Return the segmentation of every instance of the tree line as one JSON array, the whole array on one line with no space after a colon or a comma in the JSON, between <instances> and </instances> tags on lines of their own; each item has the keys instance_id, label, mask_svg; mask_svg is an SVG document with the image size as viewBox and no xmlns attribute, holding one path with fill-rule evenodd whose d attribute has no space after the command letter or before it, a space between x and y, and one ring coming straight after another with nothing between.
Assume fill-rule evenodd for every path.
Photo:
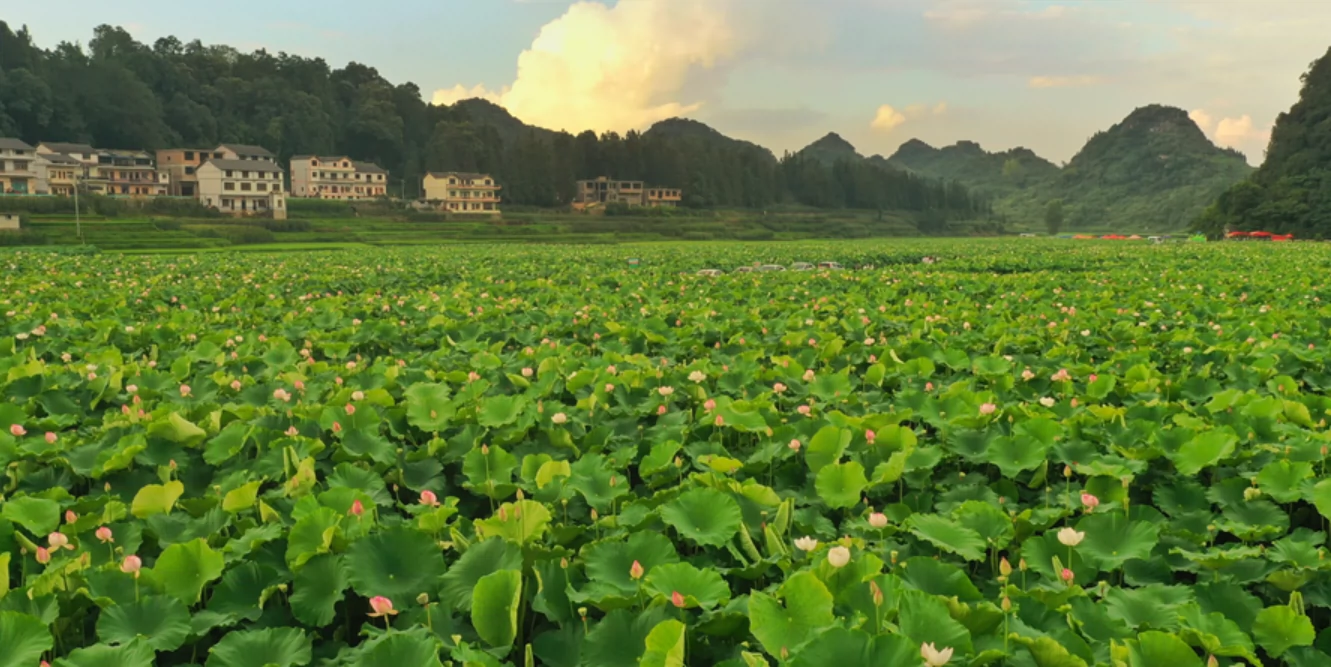
<instances>
[{"instance_id":1,"label":"tree line","mask_svg":"<svg viewBox=\"0 0 1331 667\"><path fill-rule=\"evenodd\" d=\"M0 134L29 141L89 142L97 147L152 150L171 147L207 148L222 143L258 144L273 151L283 165L296 154L342 155L378 164L390 171L393 196L419 197L420 179L429 171L478 171L495 175L509 204L556 207L571 202L578 179L606 176L684 190L687 206L764 208L781 204L942 212L955 219L989 212L989 203L956 184L925 178L855 159L830 164L793 153L778 159L760 146L727 138L693 121L668 120L645 132L571 134L527 126L494 105L476 99L449 106L427 104L415 83L391 84L373 68L354 62L335 70L322 59L259 50L247 53L231 47L165 37L144 45L120 27L98 26L87 45L63 42L50 49L39 48L26 28L15 31L0 21Z\"/></svg>"}]
</instances>

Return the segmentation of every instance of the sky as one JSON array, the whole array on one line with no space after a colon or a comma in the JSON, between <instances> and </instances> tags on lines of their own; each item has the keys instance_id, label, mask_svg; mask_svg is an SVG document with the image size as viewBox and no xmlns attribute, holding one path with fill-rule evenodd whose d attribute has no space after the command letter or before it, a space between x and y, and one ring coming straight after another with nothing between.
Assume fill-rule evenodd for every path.
<instances>
[{"instance_id":1,"label":"sky","mask_svg":"<svg viewBox=\"0 0 1331 667\"><path fill-rule=\"evenodd\" d=\"M682 0L281 0L227 0L225 13L214 3L163 3L152 0L63 0L59 3L8 3L0 19L29 27L40 45L89 40L96 24L119 24L144 43L166 36L323 58L336 68L353 61L376 67L391 82L413 81L438 104L473 96L494 100L527 123L574 132L643 130L664 117L687 116L782 154L835 131L865 154L889 154L911 137L939 146L970 139L993 151L1024 146L1055 162L1067 161L1096 132L1106 129L1139 106L1156 103L1184 108L1214 142L1243 151L1254 164L1260 163L1275 117L1297 100L1301 74L1331 46L1331 0Z\"/></svg>"}]
</instances>

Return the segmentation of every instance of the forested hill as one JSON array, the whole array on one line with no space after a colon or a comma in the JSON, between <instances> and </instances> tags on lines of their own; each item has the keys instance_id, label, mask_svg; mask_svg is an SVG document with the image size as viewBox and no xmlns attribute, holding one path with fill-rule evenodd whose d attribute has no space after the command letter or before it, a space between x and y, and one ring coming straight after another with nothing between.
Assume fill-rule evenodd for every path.
<instances>
[{"instance_id":1,"label":"forested hill","mask_svg":"<svg viewBox=\"0 0 1331 667\"><path fill-rule=\"evenodd\" d=\"M1227 188L1253 171L1241 153L1214 145L1183 109L1151 104L1134 110L1118 124L1095 134L1064 168L1058 167L1023 147L992 154L971 141L937 149L915 139L904 144L887 162L925 176L957 180L976 193L994 198L994 211L1011 222L1038 225L1048 204L1060 200L1066 219L1065 230L1126 231L1182 230Z\"/></svg>"},{"instance_id":2,"label":"forested hill","mask_svg":"<svg viewBox=\"0 0 1331 667\"><path fill-rule=\"evenodd\" d=\"M500 107L478 99L447 106L428 105L415 84L389 82L372 67L355 63L334 70L323 60L162 38L150 45L137 42L121 27L100 26L86 46L62 43L51 49L38 48L26 28L16 32L0 21L0 134L29 141L85 142L104 148L210 147L225 142L263 145L285 162L295 154L345 154L390 170L392 191L414 196L426 171L461 170L493 173L503 186L506 203L549 206L570 202L577 179L603 175L684 189L687 205L765 207L789 202L829 208L851 206L942 212L949 218L970 217L988 207L963 188L938 181L791 158L779 160L760 146L726 137L700 123L679 119L666 120L644 133L571 134L527 126Z\"/></svg>"},{"instance_id":3,"label":"forested hill","mask_svg":"<svg viewBox=\"0 0 1331 667\"><path fill-rule=\"evenodd\" d=\"M1289 111L1278 116L1272 132L1264 163L1251 177L1232 186L1194 223L1196 228L1211 235L1219 235L1228 230L1262 230L1278 233L1293 233L1299 238L1331 239L1331 49L1302 76L1303 84L1299 99Z\"/></svg>"}]
</instances>

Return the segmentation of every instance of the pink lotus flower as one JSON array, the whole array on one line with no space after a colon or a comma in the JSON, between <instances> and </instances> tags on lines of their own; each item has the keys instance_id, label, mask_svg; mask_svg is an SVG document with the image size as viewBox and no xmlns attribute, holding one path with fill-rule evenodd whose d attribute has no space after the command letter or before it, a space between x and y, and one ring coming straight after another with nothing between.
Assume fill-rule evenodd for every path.
<instances>
[{"instance_id":1,"label":"pink lotus flower","mask_svg":"<svg viewBox=\"0 0 1331 667\"><path fill-rule=\"evenodd\" d=\"M613 393L615 389L615 385L607 383L604 387L604 391L607 393Z\"/></svg>"},{"instance_id":2,"label":"pink lotus flower","mask_svg":"<svg viewBox=\"0 0 1331 667\"><path fill-rule=\"evenodd\" d=\"M290 437L296 437L299 433L298 429L293 425L288 428L285 432L286 435Z\"/></svg>"},{"instance_id":3,"label":"pink lotus flower","mask_svg":"<svg viewBox=\"0 0 1331 667\"><path fill-rule=\"evenodd\" d=\"M1071 569L1065 568L1061 572L1061 579L1066 582L1070 584L1073 580L1075 575Z\"/></svg>"},{"instance_id":4,"label":"pink lotus flower","mask_svg":"<svg viewBox=\"0 0 1331 667\"><path fill-rule=\"evenodd\" d=\"M927 382L925 386L925 391L930 391L930 392L934 390L934 386L932 382Z\"/></svg>"},{"instance_id":5,"label":"pink lotus flower","mask_svg":"<svg viewBox=\"0 0 1331 667\"><path fill-rule=\"evenodd\" d=\"M12 424L9 429L10 433L14 436L19 437L26 435L26 429L22 425L18 424Z\"/></svg>"},{"instance_id":6,"label":"pink lotus flower","mask_svg":"<svg viewBox=\"0 0 1331 667\"><path fill-rule=\"evenodd\" d=\"M715 426L719 427L724 425L724 418L720 415L716 415L715 420Z\"/></svg>"},{"instance_id":7,"label":"pink lotus flower","mask_svg":"<svg viewBox=\"0 0 1331 667\"><path fill-rule=\"evenodd\" d=\"M299 391L305 391L305 384L301 381L298 380L294 382L294 387Z\"/></svg>"},{"instance_id":8,"label":"pink lotus flower","mask_svg":"<svg viewBox=\"0 0 1331 667\"><path fill-rule=\"evenodd\" d=\"M78 516L75 512L71 510L67 510L65 513L65 523L69 524L73 524L78 520Z\"/></svg>"},{"instance_id":9,"label":"pink lotus flower","mask_svg":"<svg viewBox=\"0 0 1331 667\"><path fill-rule=\"evenodd\" d=\"M138 388L135 384L130 384L125 387L127 393L133 394L137 392Z\"/></svg>"},{"instance_id":10,"label":"pink lotus flower","mask_svg":"<svg viewBox=\"0 0 1331 667\"><path fill-rule=\"evenodd\" d=\"M137 577L142 567L142 561L137 555L129 555L124 558L120 566L120 569L123 573L132 574Z\"/></svg>"},{"instance_id":11,"label":"pink lotus flower","mask_svg":"<svg viewBox=\"0 0 1331 667\"><path fill-rule=\"evenodd\" d=\"M529 367L524 367L526 368L521 369L521 374L524 378L528 378L532 377L534 373L533 369Z\"/></svg>"},{"instance_id":12,"label":"pink lotus flower","mask_svg":"<svg viewBox=\"0 0 1331 667\"><path fill-rule=\"evenodd\" d=\"M805 382L812 382L815 378L815 374L813 370L809 369L804 373L802 377Z\"/></svg>"},{"instance_id":13,"label":"pink lotus flower","mask_svg":"<svg viewBox=\"0 0 1331 667\"><path fill-rule=\"evenodd\" d=\"M279 401L288 402L291 398L291 394L284 389L279 388L273 392L273 397Z\"/></svg>"},{"instance_id":14,"label":"pink lotus flower","mask_svg":"<svg viewBox=\"0 0 1331 667\"><path fill-rule=\"evenodd\" d=\"M878 512L869 514L868 521L871 526L875 528L885 528L888 524L888 519L886 515Z\"/></svg>"},{"instance_id":15,"label":"pink lotus flower","mask_svg":"<svg viewBox=\"0 0 1331 667\"><path fill-rule=\"evenodd\" d=\"M1060 382L1069 381L1071 377L1067 369L1061 369L1055 373L1051 377L1051 381Z\"/></svg>"},{"instance_id":16,"label":"pink lotus flower","mask_svg":"<svg viewBox=\"0 0 1331 667\"><path fill-rule=\"evenodd\" d=\"M680 608L684 608L687 604L684 597L677 591L673 591L671 595L671 602L675 607Z\"/></svg>"},{"instance_id":17,"label":"pink lotus flower","mask_svg":"<svg viewBox=\"0 0 1331 667\"><path fill-rule=\"evenodd\" d=\"M377 618L394 615L398 613L394 608L391 600L382 596L375 596L369 600L372 611L369 615L370 617Z\"/></svg>"},{"instance_id":18,"label":"pink lotus flower","mask_svg":"<svg viewBox=\"0 0 1331 667\"><path fill-rule=\"evenodd\" d=\"M1023 380L1028 381L1034 378L1035 374L1028 368L1028 369L1023 370L1021 376Z\"/></svg>"},{"instance_id":19,"label":"pink lotus flower","mask_svg":"<svg viewBox=\"0 0 1331 667\"><path fill-rule=\"evenodd\" d=\"M101 526L95 532L95 536L101 543L110 543L114 542L112 531L108 526Z\"/></svg>"},{"instance_id":20,"label":"pink lotus flower","mask_svg":"<svg viewBox=\"0 0 1331 667\"><path fill-rule=\"evenodd\" d=\"M872 430L865 430L865 438L869 444L874 444L876 437L876 433Z\"/></svg>"},{"instance_id":21,"label":"pink lotus flower","mask_svg":"<svg viewBox=\"0 0 1331 667\"><path fill-rule=\"evenodd\" d=\"M638 560L634 560L630 568L630 577L634 580L640 580L644 575L644 569Z\"/></svg>"},{"instance_id":22,"label":"pink lotus flower","mask_svg":"<svg viewBox=\"0 0 1331 667\"><path fill-rule=\"evenodd\" d=\"M706 411L710 411L714 410L716 406L716 402L712 399L708 399L703 406Z\"/></svg>"},{"instance_id":23,"label":"pink lotus flower","mask_svg":"<svg viewBox=\"0 0 1331 667\"><path fill-rule=\"evenodd\" d=\"M435 507L439 506L439 502L435 493L429 490L421 491L420 498L420 504Z\"/></svg>"},{"instance_id":24,"label":"pink lotus flower","mask_svg":"<svg viewBox=\"0 0 1331 667\"><path fill-rule=\"evenodd\" d=\"M179 391L182 397L188 397L191 393L191 386L183 384L179 386Z\"/></svg>"},{"instance_id":25,"label":"pink lotus flower","mask_svg":"<svg viewBox=\"0 0 1331 667\"><path fill-rule=\"evenodd\" d=\"M332 427L332 431L335 433L339 433L343 430L339 422L334 422Z\"/></svg>"},{"instance_id":26,"label":"pink lotus flower","mask_svg":"<svg viewBox=\"0 0 1331 667\"><path fill-rule=\"evenodd\" d=\"M1083 492L1081 495L1081 503L1085 506L1087 513L1091 512L1102 502L1094 495Z\"/></svg>"},{"instance_id":27,"label":"pink lotus flower","mask_svg":"<svg viewBox=\"0 0 1331 667\"><path fill-rule=\"evenodd\" d=\"M778 382L773 385L773 391L778 394L783 393L787 390L787 386L782 383Z\"/></svg>"},{"instance_id":28,"label":"pink lotus flower","mask_svg":"<svg viewBox=\"0 0 1331 667\"><path fill-rule=\"evenodd\" d=\"M362 516L364 512L364 507L362 503L359 499L355 499L353 502L349 510L349 514L358 517Z\"/></svg>"},{"instance_id":29,"label":"pink lotus flower","mask_svg":"<svg viewBox=\"0 0 1331 667\"><path fill-rule=\"evenodd\" d=\"M51 559L49 551L43 547L38 547L36 550L36 559L38 563L44 565L49 563Z\"/></svg>"},{"instance_id":30,"label":"pink lotus flower","mask_svg":"<svg viewBox=\"0 0 1331 667\"><path fill-rule=\"evenodd\" d=\"M355 406L350 403L346 404L344 409L347 415L354 415L356 411Z\"/></svg>"},{"instance_id":31,"label":"pink lotus flower","mask_svg":"<svg viewBox=\"0 0 1331 667\"><path fill-rule=\"evenodd\" d=\"M1095 374L1092 374L1088 376L1088 383L1092 383L1096 381L1099 377Z\"/></svg>"},{"instance_id":32,"label":"pink lotus flower","mask_svg":"<svg viewBox=\"0 0 1331 667\"><path fill-rule=\"evenodd\" d=\"M979 409L979 413L986 416L991 415L996 411L997 407L992 403L983 403Z\"/></svg>"},{"instance_id":33,"label":"pink lotus flower","mask_svg":"<svg viewBox=\"0 0 1331 667\"><path fill-rule=\"evenodd\" d=\"M49 444L55 444L58 438L57 434L53 432L46 432L45 437L44 435L45 441Z\"/></svg>"},{"instance_id":34,"label":"pink lotus flower","mask_svg":"<svg viewBox=\"0 0 1331 667\"><path fill-rule=\"evenodd\" d=\"M802 446L800 441L797 439L792 439L788 445L789 449L793 451L798 452Z\"/></svg>"},{"instance_id":35,"label":"pink lotus flower","mask_svg":"<svg viewBox=\"0 0 1331 667\"><path fill-rule=\"evenodd\" d=\"M231 389L234 391L238 391L242 388L242 383L238 380L233 380L230 384Z\"/></svg>"},{"instance_id":36,"label":"pink lotus flower","mask_svg":"<svg viewBox=\"0 0 1331 667\"><path fill-rule=\"evenodd\" d=\"M666 414L668 408L664 405L660 405L662 406L658 406L657 413L658 415L662 415Z\"/></svg>"},{"instance_id":37,"label":"pink lotus flower","mask_svg":"<svg viewBox=\"0 0 1331 667\"><path fill-rule=\"evenodd\" d=\"M69 545L68 537L60 532L53 532L48 535L48 544L52 550L57 550L68 547L72 549Z\"/></svg>"},{"instance_id":38,"label":"pink lotus flower","mask_svg":"<svg viewBox=\"0 0 1331 667\"><path fill-rule=\"evenodd\" d=\"M807 416L811 413L811 408L807 405L801 405L797 407L797 412L802 415Z\"/></svg>"}]
</instances>

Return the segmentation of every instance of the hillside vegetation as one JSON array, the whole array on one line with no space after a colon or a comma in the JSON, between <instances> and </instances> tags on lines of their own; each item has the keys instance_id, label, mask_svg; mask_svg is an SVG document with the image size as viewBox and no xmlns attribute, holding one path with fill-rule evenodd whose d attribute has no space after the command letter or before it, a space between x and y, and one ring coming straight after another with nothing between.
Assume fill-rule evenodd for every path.
<instances>
[{"instance_id":1,"label":"hillside vegetation","mask_svg":"<svg viewBox=\"0 0 1331 667\"><path fill-rule=\"evenodd\" d=\"M1279 233L1293 233L1300 237L1325 239L1331 235L1331 49L1314 64L1302 78L1303 85L1298 102L1287 112L1277 117L1264 164L1248 178L1228 189L1196 222L1196 229L1216 236L1227 230L1264 230Z\"/></svg>"},{"instance_id":2,"label":"hillside vegetation","mask_svg":"<svg viewBox=\"0 0 1331 667\"><path fill-rule=\"evenodd\" d=\"M993 208L996 214L1019 226L1040 225L1049 202L1062 201L1069 229L1125 230L1130 231L1182 229L1223 192L1252 171L1241 153L1214 145L1181 108L1152 105L1133 110L1123 121L1092 137L1067 165L1061 169L1024 148L990 154L971 141L937 150L917 140L908 141L887 162L926 176L956 180L976 192L994 197Z\"/></svg>"}]
</instances>

